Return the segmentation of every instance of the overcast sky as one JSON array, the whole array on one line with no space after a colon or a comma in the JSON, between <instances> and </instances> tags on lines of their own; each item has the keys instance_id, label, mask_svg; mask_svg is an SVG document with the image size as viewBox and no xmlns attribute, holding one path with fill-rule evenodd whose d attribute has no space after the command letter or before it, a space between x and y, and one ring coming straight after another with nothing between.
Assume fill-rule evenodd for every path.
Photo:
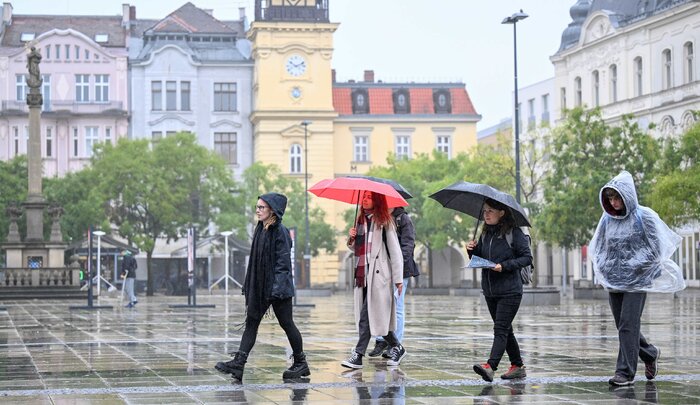
<instances>
[{"instance_id":1,"label":"overcast sky","mask_svg":"<svg viewBox=\"0 0 700 405\"><path fill-rule=\"evenodd\" d=\"M531 17L517 24L519 87L529 85L553 76L553 69L549 57L557 51L563 31L571 20L569 10L575 0L498 0L492 1L456 0L329 0L331 22L341 23L335 35L333 67L337 70L338 80L363 79L363 70L374 70L376 80L430 82L459 81L464 82L478 113L483 116L478 126L479 131L512 115L513 67L513 25L501 25L503 18L521 9ZM187 2L182 0L11 0L15 14L89 14L112 15L121 14L121 4L128 2L136 7L137 18L162 18ZM238 19L238 7L246 7L249 19L253 19L253 0L193 0L192 3L201 8L212 8L217 19Z\"/></svg>"}]
</instances>

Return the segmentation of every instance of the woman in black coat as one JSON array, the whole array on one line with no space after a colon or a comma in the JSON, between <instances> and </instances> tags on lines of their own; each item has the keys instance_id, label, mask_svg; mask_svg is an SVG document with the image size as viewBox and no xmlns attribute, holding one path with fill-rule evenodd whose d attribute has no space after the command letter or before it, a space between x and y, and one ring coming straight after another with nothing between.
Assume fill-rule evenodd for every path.
<instances>
[{"instance_id":1,"label":"woman in black coat","mask_svg":"<svg viewBox=\"0 0 700 405\"><path fill-rule=\"evenodd\" d=\"M484 204L483 211L484 227L479 241L472 240L466 246L470 259L473 254L495 263L495 268L482 268L482 289L489 311L494 323L494 338L489 358L486 363L473 365L474 371L487 381L492 381L504 352L508 354L511 364L509 370L500 377L504 379L524 378L526 374L518 343L513 332L512 324L522 300L523 286L519 270L531 264L532 260L528 237L515 224L511 209L495 200L487 199Z\"/></svg>"},{"instance_id":2,"label":"woman in black coat","mask_svg":"<svg viewBox=\"0 0 700 405\"><path fill-rule=\"evenodd\" d=\"M221 372L231 374L234 378L241 380L248 355L254 346L261 320L271 306L292 347L294 362L283 374L283 378L290 379L311 375L306 359L301 335L293 320L293 309L292 298L294 294L291 259L291 240L288 229L281 223L287 203L287 197L278 193L267 193L259 197L256 207L258 222L254 233L245 281L243 287L246 305L246 315L245 328L238 351L230 361L217 363L215 368Z\"/></svg>"}]
</instances>

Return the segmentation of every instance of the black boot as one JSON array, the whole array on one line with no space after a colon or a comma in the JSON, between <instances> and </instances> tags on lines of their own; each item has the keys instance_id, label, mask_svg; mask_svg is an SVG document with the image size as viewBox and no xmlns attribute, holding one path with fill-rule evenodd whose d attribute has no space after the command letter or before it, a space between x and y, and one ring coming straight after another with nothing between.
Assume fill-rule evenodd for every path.
<instances>
[{"instance_id":1,"label":"black boot","mask_svg":"<svg viewBox=\"0 0 700 405\"><path fill-rule=\"evenodd\" d=\"M242 380L243 373L245 365L247 361L248 354L244 352L240 351L232 354L235 356L232 360L225 362L218 362L215 367L220 372L233 375L231 376L238 380Z\"/></svg>"},{"instance_id":2,"label":"black boot","mask_svg":"<svg viewBox=\"0 0 700 405\"><path fill-rule=\"evenodd\" d=\"M305 377L310 375L310 370L307 363L305 354L306 353L302 352L298 354L293 354L294 361L292 365L289 369L285 370L283 374L283 379L296 379L301 377Z\"/></svg>"}]
</instances>

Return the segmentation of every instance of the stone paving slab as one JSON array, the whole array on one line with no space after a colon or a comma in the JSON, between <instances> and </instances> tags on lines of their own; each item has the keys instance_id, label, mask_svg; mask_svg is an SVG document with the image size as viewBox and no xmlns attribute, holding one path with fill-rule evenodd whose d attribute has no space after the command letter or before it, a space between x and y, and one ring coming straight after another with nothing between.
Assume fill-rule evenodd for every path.
<instances>
[{"instance_id":1,"label":"stone paving slab","mask_svg":"<svg viewBox=\"0 0 700 405\"><path fill-rule=\"evenodd\" d=\"M389 368L383 360L365 358L365 368L354 371L339 366L356 342L351 294L340 293L327 297L301 297L299 302L316 304L314 308L295 307L295 319L302 333L312 373L310 378L285 383L280 376L291 361L286 337L273 318L263 321L241 385L214 370L213 365L238 348L244 316L242 296L200 295L197 303L217 305L215 309L175 309L168 306L186 301L185 297L142 297L135 309L122 308L117 298L102 298L100 304L115 305L112 310L84 311L67 308L80 303L67 301L3 301L8 312L0 312L0 404L215 404L219 403L332 404L472 404L549 403L600 404L637 403L700 404L700 291L688 290L675 299L669 295L649 295L641 331L662 350L659 377L650 383L640 374L633 387L613 389L606 382L612 376L617 352L617 334L606 300L575 300L563 296L560 305L522 307L514 325L528 370L528 379L486 383L472 371L472 364L485 361L490 349L492 326L488 312L479 297L407 296L407 324L404 344L409 354L398 368ZM505 358L497 374L504 371L509 361Z\"/></svg>"}]
</instances>

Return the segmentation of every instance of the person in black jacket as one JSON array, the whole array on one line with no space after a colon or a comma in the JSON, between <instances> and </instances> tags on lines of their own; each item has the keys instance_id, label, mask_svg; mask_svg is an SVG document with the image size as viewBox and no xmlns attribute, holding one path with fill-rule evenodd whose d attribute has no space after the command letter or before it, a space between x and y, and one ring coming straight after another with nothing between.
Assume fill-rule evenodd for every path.
<instances>
[{"instance_id":1,"label":"person in black jacket","mask_svg":"<svg viewBox=\"0 0 700 405\"><path fill-rule=\"evenodd\" d=\"M131 252L125 249L122 253L123 257L121 269L121 276L124 280L123 288L126 295L128 296L129 302L126 306L128 308L134 307L138 302L134 293L135 285L134 287L136 277L137 263ZM98 277L98 282L102 282L101 281Z\"/></svg>"},{"instance_id":2,"label":"person in black jacket","mask_svg":"<svg viewBox=\"0 0 700 405\"><path fill-rule=\"evenodd\" d=\"M232 353L235 359L225 362L218 362L215 367L220 372L231 374L236 380L241 380L248 356L255 343L260 322L271 305L280 325L285 332L292 348L294 361L291 367L283 373L283 378L291 379L309 376L310 372L303 349L302 337L293 320L293 302L294 291L291 262L291 239L288 229L281 223L287 203L287 197L278 193L267 193L259 197L256 207L258 222L254 232L247 272L242 290L245 297L246 311L245 327L238 352Z\"/></svg>"},{"instance_id":3,"label":"person in black jacket","mask_svg":"<svg viewBox=\"0 0 700 405\"><path fill-rule=\"evenodd\" d=\"M511 364L509 370L500 377L504 379L525 378L526 374L518 343L513 332L512 324L521 303L523 292L523 286L519 269L532 264L532 257L527 236L515 224L512 213L508 207L495 200L487 199L482 207L484 226L479 241L471 240L466 247L469 257L476 255L496 263L495 268L482 268L482 289L489 311L494 323L494 338L489 358L486 363L473 365L474 371L487 381L492 381L504 352L508 354ZM506 236L509 232L512 236L512 249Z\"/></svg>"}]
</instances>

